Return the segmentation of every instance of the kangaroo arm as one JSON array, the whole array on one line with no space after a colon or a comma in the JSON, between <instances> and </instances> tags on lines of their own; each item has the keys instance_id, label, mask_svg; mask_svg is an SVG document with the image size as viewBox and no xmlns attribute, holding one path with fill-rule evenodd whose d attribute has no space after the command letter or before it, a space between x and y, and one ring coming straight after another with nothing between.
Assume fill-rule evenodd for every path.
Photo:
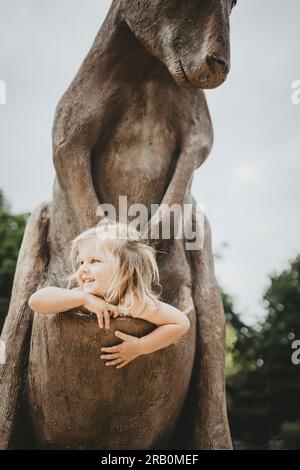
<instances>
[{"instance_id":1,"label":"kangaroo arm","mask_svg":"<svg viewBox=\"0 0 300 470\"><path fill-rule=\"evenodd\" d=\"M201 166L208 156L211 150L213 142L213 134L211 122L205 99L202 103L203 107L200 118L196 119L193 124L185 134L183 131L182 148L177 161L175 170L166 192L157 210L144 229L143 236L151 239L151 231L155 232L155 228L161 223L162 225L167 216L169 221L169 213L168 208L174 204L180 205L182 208L191 185L194 171Z\"/></svg>"},{"instance_id":2,"label":"kangaroo arm","mask_svg":"<svg viewBox=\"0 0 300 470\"><path fill-rule=\"evenodd\" d=\"M95 146L111 126L112 121L116 119L117 110L121 107L120 93L113 89L106 95L94 96L93 94L82 97L77 89L70 88L63 97L57 107L53 128L53 161L60 187L65 194L77 221L77 225L82 230L97 224L101 218L101 211L96 213L100 204L94 187L92 161L92 153Z\"/></svg>"},{"instance_id":3,"label":"kangaroo arm","mask_svg":"<svg viewBox=\"0 0 300 470\"><path fill-rule=\"evenodd\" d=\"M72 142L61 145L55 150L54 157L54 164L57 176L61 189L65 194L77 219L78 225L82 230L86 229L99 222L96 215L98 206L100 204L94 188L94 183L92 178L91 157L91 150L85 143Z\"/></svg>"}]
</instances>

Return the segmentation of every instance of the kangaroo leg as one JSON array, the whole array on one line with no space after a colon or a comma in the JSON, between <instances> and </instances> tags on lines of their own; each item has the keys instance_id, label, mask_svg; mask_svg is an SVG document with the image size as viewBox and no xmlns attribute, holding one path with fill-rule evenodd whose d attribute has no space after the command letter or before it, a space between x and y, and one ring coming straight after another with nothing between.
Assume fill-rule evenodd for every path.
<instances>
[{"instance_id":1,"label":"kangaroo leg","mask_svg":"<svg viewBox=\"0 0 300 470\"><path fill-rule=\"evenodd\" d=\"M0 449L8 449L15 448L19 439L17 435L19 427L18 420L22 412L21 408L24 398L24 388L30 344L30 340L33 314L27 303L30 296L36 289L44 276L48 262L47 236L48 228L48 204L42 202L30 217L26 227L18 259L15 275L10 306L3 328L1 339L5 344L6 354L6 362L0 366ZM29 433L27 428L24 433Z\"/></svg>"},{"instance_id":2,"label":"kangaroo leg","mask_svg":"<svg viewBox=\"0 0 300 470\"><path fill-rule=\"evenodd\" d=\"M206 215L204 221L204 242L202 250L189 251L193 280L193 296L197 319L196 344L196 355L194 367L194 380L192 384L193 406L192 414L189 416L191 433L189 445L197 449L231 449L232 445L227 415L225 381L224 371L225 363L225 347L226 325L221 295L215 276L210 225ZM195 209L193 215L193 231L199 230L195 216ZM193 198L194 210L197 203Z\"/></svg>"}]
</instances>

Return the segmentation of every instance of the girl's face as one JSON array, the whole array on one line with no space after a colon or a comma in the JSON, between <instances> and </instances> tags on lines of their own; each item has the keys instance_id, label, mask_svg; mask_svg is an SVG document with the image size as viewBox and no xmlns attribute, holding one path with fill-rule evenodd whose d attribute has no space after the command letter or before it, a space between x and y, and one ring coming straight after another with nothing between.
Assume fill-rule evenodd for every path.
<instances>
[{"instance_id":1,"label":"girl's face","mask_svg":"<svg viewBox=\"0 0 300 470\"><path fill-rule=\"evenodd\" d=\"M104 242L95 237L91 237L87 239L79 242L79 261L80 265L76 275L78 283L83 289L83 290L92 294L104 297L107 290L110 284L111 274L115 261L109 249L109 241Z\"/></svg>"}]
</instances>

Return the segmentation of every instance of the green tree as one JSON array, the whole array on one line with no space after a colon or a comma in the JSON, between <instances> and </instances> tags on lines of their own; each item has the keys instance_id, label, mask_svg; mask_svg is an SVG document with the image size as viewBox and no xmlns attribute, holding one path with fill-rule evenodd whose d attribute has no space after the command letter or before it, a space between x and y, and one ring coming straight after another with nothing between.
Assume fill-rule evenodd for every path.
<instances>
[{"instance_id":1,"label":"green tree","mask_svg":"<svg viewBox=\"0 0 300 470\"><path fill-rule=\"evenodd\" d=\"M5 199L2 191L0 191L0 332L1 332L8 309L9 305L17 259L24 232L25 226L29 216L29 214L12 214L9 205Z\"/></svg>"},{"instance_id":2,"label":"green tree","mask_svg":"<svg viewBox=\"0 0 300 470\"><path fill-rule=\"evenodd\" d=\"M235 334L234 343L229 344L232 365L227 371L227 386L229 417L234 442L240 441L247 442L249 447L268 447L300 448L300 407L299 403L300 387L300 365L294 365L292 361L292 344L295 339L300 340L300 256L290 262L288 268L279 274L270 275L270 284L262 298L267 312L266 318L254 328L244 325L241 321L239 315L235 313L232 302L229 296L223 294L224 305L228 321Z\"/></svg>"},{"instance_id":3,"label":"green tree","mask_svg":"<svg viewBox=\"0 0 300 470\"><path fill-rule=\"evenodd\" d=\"M259 340L259 332L253 328L246 325L241 319L239 314L235 312L233 302L229 294L223 293L223 302L227 320L226 380L229 421L234 444L237 449L243 441L243 448L247 446L251 448L267 446L269 433L267 417L268 413L268 404L267 400L268 392L268 384L266 375L257 348Z\"/></svg>"},{"instance_id":4,"label":"green tree","mask_svg":"<svg viewBox=\"0 0 300 470\"><path fill-rule=\"evenodd\" d=\"M261 326L261 332L262 340L260 344L260 353L265 360L268 371L270 402L270 412L269 416L271 439L275 435L284 441L286 447L300 448L300 405L299 401L300 391L300 366L292 363L292 344L294 340L300 340L300 255L290 262L288 268L279 274L273 274L270 279L270 286L263 297L268 313L266 320ZM294 437L290 437L294 432Z\"/></svg>"}]
</instances>

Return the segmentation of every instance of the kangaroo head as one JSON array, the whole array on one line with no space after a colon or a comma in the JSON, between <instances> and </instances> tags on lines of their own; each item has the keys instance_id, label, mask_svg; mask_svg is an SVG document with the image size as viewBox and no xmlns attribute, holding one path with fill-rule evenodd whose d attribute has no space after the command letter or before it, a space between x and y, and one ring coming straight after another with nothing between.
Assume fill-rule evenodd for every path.
<instances>
[{"instance_id":1,"label":"kangaroo head","mask_svg":"<svg viewBox=\"0 0 300 470\"><path fill-rule=\"evenodd\" d=\"M214 88L223 83L230 69L230 63L229 16L237 1L233 0L120 0L123 17L131 31L147 50L165 64L177 84L184 87L203 88Z\"/></svg>"}]
</instances>

